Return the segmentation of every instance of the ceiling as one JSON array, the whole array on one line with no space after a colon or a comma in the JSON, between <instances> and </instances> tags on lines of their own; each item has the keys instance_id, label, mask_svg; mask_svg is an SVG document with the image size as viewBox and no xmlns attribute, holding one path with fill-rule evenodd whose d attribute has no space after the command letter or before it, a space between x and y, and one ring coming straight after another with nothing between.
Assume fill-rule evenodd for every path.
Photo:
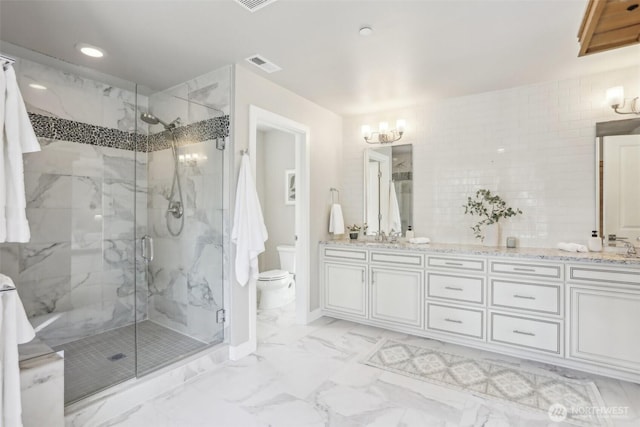
<instances>
[{"instance_id":1,"label":"ceiling","mask_svg":"<svg viewBox=\"0 0 640 427\"><path fill-rule=\"evenodd\" d=\"M0 2L0 40L147 86L154 90L162 90L227 64L237 63L337 113L345 116L412 105L417 103L575 76L640 64L640 45L578 58L577 33L588 0L541 0L355 1L279 0L253 13L230 0L188 1L5 1ZM244 58L258 53L282 67L282 71L267 74L245 62ZM108 55L100 61L84 57L73 48L78 41L103 47ZM359 36L358 29L364 25L373 26L374 34L367 37Z\"/></svg>"}]
</instances>

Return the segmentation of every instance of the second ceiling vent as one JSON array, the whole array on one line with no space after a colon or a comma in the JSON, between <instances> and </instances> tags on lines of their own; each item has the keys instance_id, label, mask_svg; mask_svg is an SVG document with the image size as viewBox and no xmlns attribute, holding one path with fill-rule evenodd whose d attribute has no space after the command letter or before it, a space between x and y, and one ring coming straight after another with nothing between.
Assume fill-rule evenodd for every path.
<instances>
[{"instance_id":1,"label":"second ceiling vent","mask_svg":"<svg viewBox=\"0 0 640 427\"><path fill-rule=\"evenodd\" d=\"M282 68L278 66L264 57L260 55L256 54L246 58L248 62L258 67L264 71L268 73L273 73L273 72L281 70Z\"/></svg>"},{"instance_id":2,"label":"second ceiling vent","mask_svg":"<svg viewBox=\"0 0 640 427\"><path fill-rule=\"evenodd\" d=\"M254 12L270 4L275 2L277 0L234 0L246 9L250 11L250 12Z\"/></svg>"}]
</instances>

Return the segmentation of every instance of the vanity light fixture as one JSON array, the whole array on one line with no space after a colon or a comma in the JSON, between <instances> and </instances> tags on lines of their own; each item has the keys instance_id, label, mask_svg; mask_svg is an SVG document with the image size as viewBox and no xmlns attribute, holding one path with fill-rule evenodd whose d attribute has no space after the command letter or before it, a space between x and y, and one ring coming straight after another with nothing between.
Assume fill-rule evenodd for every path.
<instances>
[{"instance_id":1,"label":"vanity light fixture","mask_svg":"<svg viewBox=\"0 0 640 427\"><path fill-rule=\"evenodd\" d=\"M607 103L616 113L621 114L633 114L640 115L640 104L639 97L629 99L629 111L621 111L621 109L624 109L627 103L627 99L624 98L624 88L621 86L616 86L608 89L606 93Z\"/></svg>"},{"instance_id":2,"label":"vanity light fixture","mask_svg":"<svg viewBox=\"0 0 640 427\"><path fill-rule=\"evenodd\" d=\"M406 125L406 121L402 119L397 120L395 129L389 129L389 126L387 122L380 122L377 131L372 131L369 125L363 125L361 129L362 135L366 142L370 144L383 144L392 143L401 139L405 131Z\"/></svg>"}]
</instances>

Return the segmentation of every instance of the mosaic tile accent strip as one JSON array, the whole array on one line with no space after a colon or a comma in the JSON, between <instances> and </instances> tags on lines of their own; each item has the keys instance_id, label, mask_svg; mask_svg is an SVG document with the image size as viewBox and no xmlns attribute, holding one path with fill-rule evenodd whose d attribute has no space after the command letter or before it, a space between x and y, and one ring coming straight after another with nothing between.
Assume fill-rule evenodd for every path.
<instances>
[{"instance_id":1,"label":"mosaic tile accent strip","mask_svg":"<svg viewBox=\"0 0 640 427\"><path fill-rule=\"evenodd\" d=\"M207 344L176 332L146 319L138 324L133 324L54 347L55 351L64 350L65 368L65 404L69 404L92 394L136 376L136 339L138 340L137 369L138 375L142 375L173 362L178 359L205 348Z\"/></svg>"},{"instance_id":2,"label":"mosaic tile accent strip","mask_svg":"<svg viewBox=\"0 0 640 427\"><path fill-rule=\"evenodd\" d=\"M548 374L544 375L526 371L494 362L474 359L386 339L377 345L374 351L365 358L362 363L392 372L460 390L484 397L499 400L526 408L549 413L552 406L562 405L566 410L566 418L565 422L581 426L610 426L608 419L589 413L585 409L605 407L603 401L597 388L593 382L574 380Z\"/></svg>"},{"instance_id":3,"label":"mosaic tile accent strip","mask_svg":"<svg viewBox=\"0 0 640 427\"><path fill-rule=\"evenodd\" d=\"M138 151L145 152L156 151L170 148L172 134L168 130L148 136L144 134L122 131L118 129L92 125L75 121L33 113L29 113L29 117L37 137L56 140L60 140L113 148L135 151L137 145ZM177 128L173 131L180 146L205 141L211 141L217 138L225 138L229 136L229 116L227 115L198 122Z\"/></svg>"}]
</instances>

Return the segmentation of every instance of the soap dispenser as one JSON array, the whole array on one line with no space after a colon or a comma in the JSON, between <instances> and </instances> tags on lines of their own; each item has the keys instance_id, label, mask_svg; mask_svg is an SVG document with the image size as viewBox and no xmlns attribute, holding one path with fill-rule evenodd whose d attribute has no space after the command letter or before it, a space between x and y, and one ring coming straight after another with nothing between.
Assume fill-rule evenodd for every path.
<instances>
[{"instance_id":1,"label":"soap dispenser","mask_svg":"<svg viewBox=\"0 0 640 427\"><path fill-rule=\"evenodd\" d=\"M593 229L592 234L593 235L589 238L588 243L588 247L589 251L596 252L601 252L603 248L602 243L602 239L598 237L597 231Z\"/></svg>"},{"instance_id":2,"label":"soap dispenser","mask_svg":"<svg viewBox=\"0 0 640 427\"><path fill-rule=\"evenodd\" d=\"M407 231L405 233L405 237L408 239L414 238L414 232L411 225L409 225Z\"/></svg>"}]
</instances>

